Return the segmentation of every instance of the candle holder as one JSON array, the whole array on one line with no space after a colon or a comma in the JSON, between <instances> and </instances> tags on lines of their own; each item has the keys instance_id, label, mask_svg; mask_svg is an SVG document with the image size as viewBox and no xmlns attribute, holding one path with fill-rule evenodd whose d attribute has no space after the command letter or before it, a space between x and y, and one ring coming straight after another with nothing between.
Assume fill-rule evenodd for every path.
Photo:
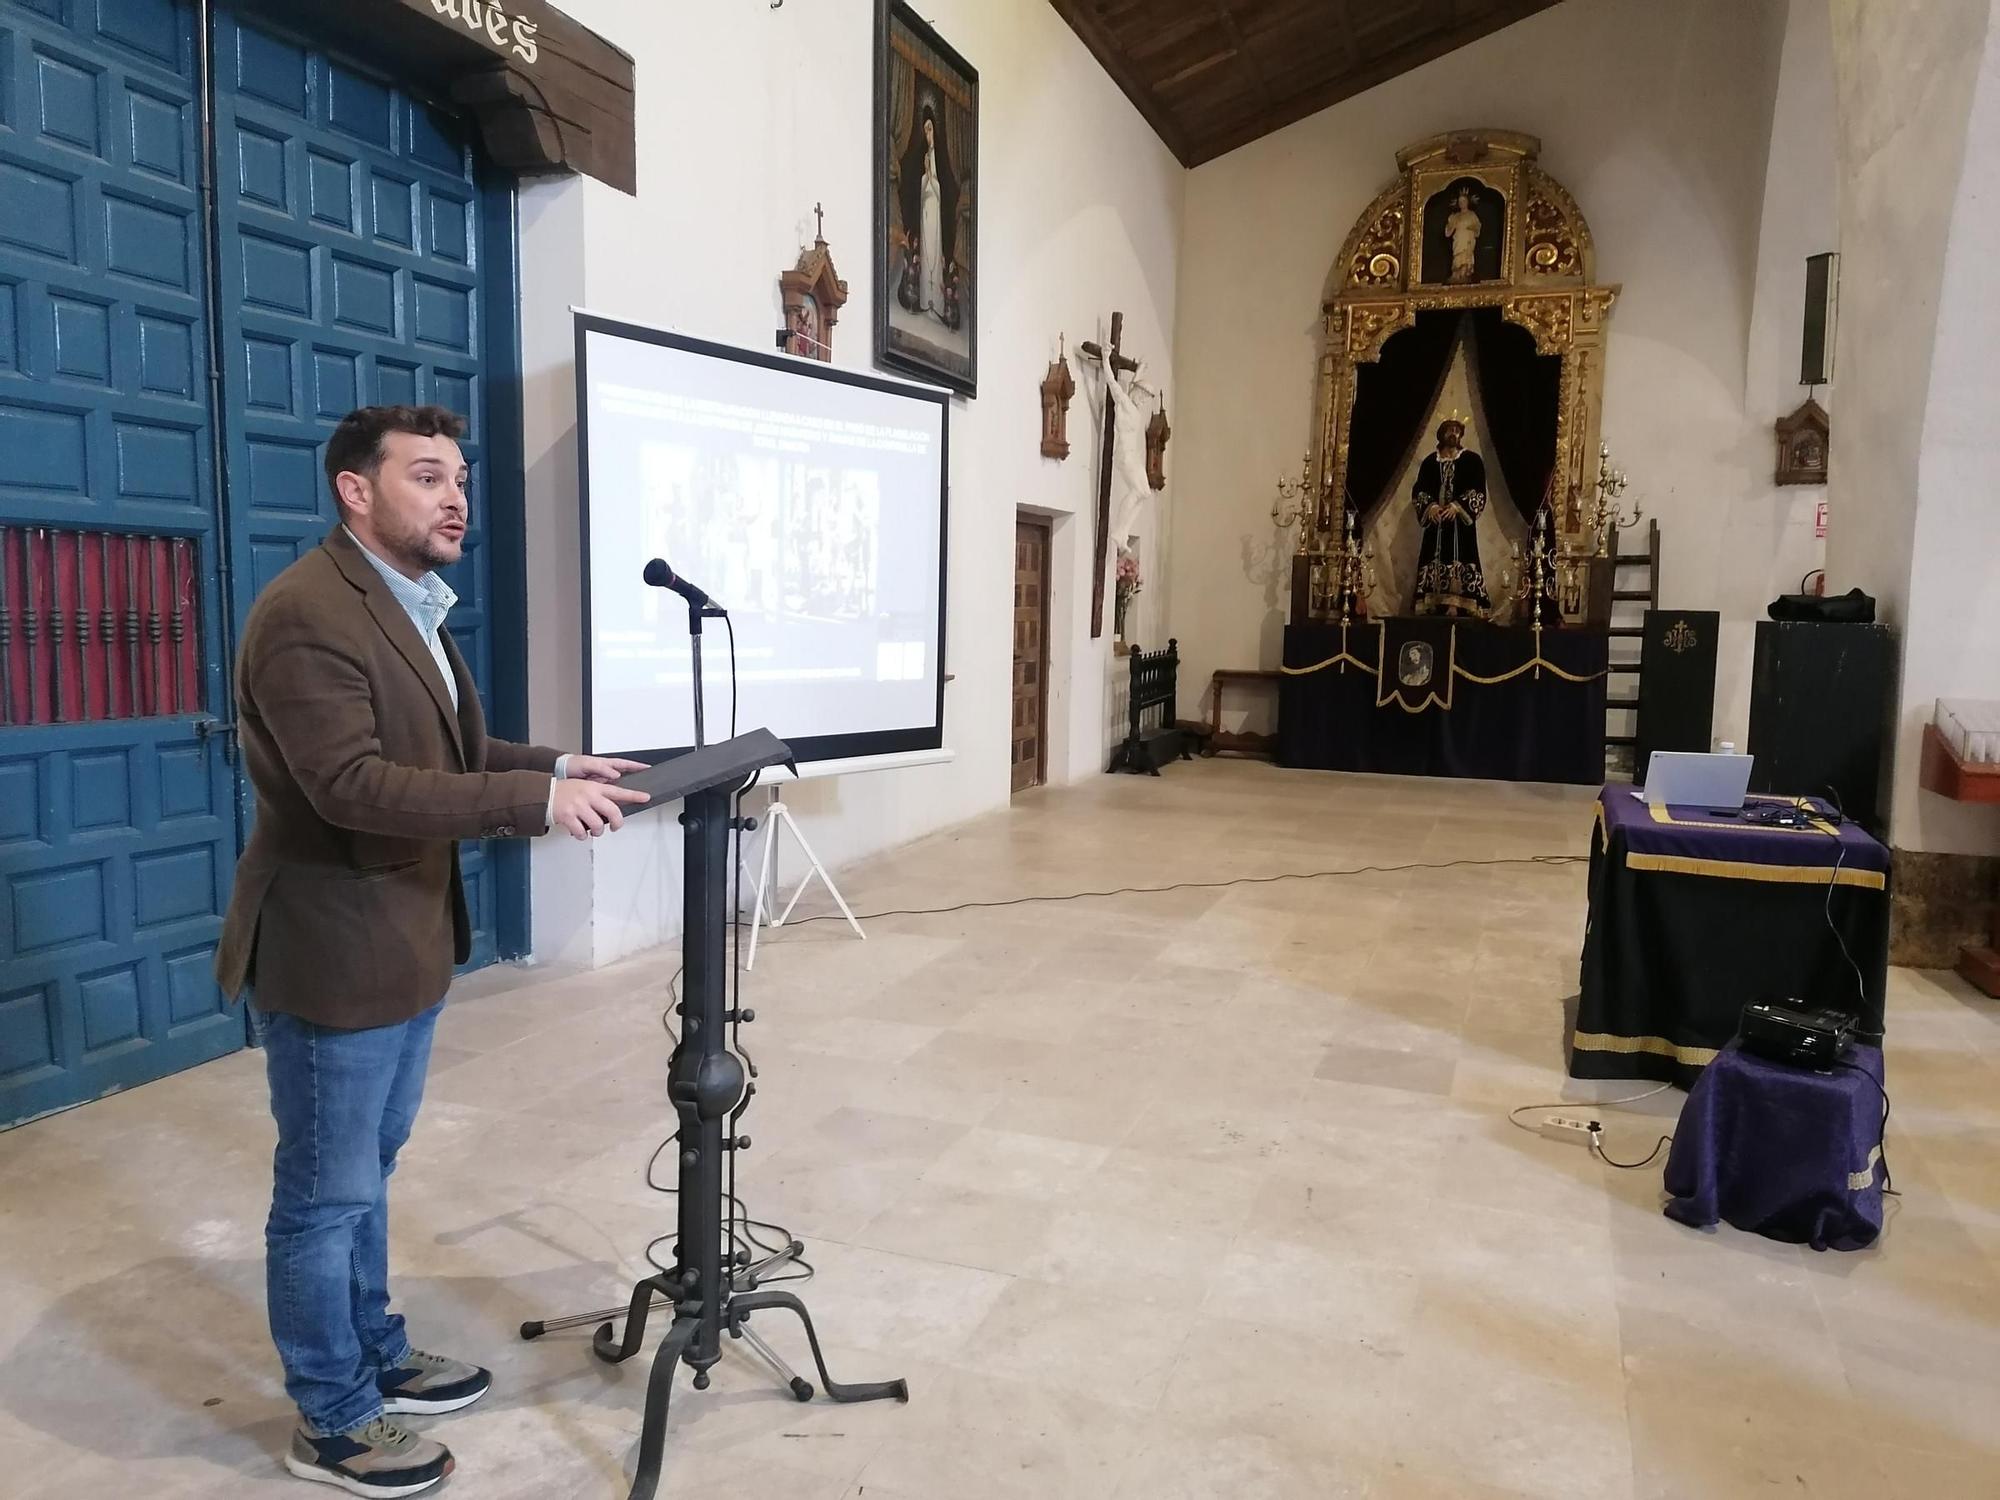
<instances>
[{"instance_id":1,"label":"candle holder","mask_svg":"<svg viewBox=\"0 0 2000 1500\"><path fill-rule=\"evenodd\" d=\"M1525 601L1534 638L1535 676L1539 677L1542 640L1545 623L1544 602L1563 589L1565 573L1574 570L1575 560L1551 541L1550 510L1545 506L1535 513L1529 548L1524 556L1520 542L1511 543L1510 552L1513 566L1507 572L1505 586L1511 587L1518 576L1522 590L1515 595L1517 602Z\"/></svg>"},{"instance_id":2,"label":"candle holder","mask_svg":"<svg viewBox=\"0 0 2000 1500\"><path fill-rule=\"evenodd\" d=\"M1304 524L1313 509L1310 475L1311 457L1309 449L1302 459L1301 471L1298 479L1281 478L1277 483L1277 494L1270 511L1272 522L1279 530L1289 530L1296 525L1300 528L1298 552L1307 552L1309 527Z\"/></svg>"},{"instance_id":3,"label":"candle holder","mask_svg":"<svg viewBox=\"0 0 2000 1500\"><path fill-rule=\"evenodd\" d=\"M1628 484L1627 474L1611 465L1608 455L1608 444L1600 443L1598 472L1594 481L1592 496L1585 509L1584 526L1586 536L1594 538L1594 555L1602 559L1610 554L1611 539L1617 530L1635 525L1645 516L1643 510L1635 499L1629 516L1623 512L1618 503Z\"/></svg>"},{"instance_id":4,"label":"candle holder","mask_svg":"<svg viewBox=\"0 0 2000 1500\"><path fill-rule=\"evenodd\" d=\"M1365 617L1367 596L1372 594L1376 581L1373 548L1361 548L1357 532L1357 520L1353 506L1344 506L1342 544L1332 563L1334 574L1334 590L1339 602L1340 622L1343 627L1351 624L1356 597L1361 597Z\"/></svg>"}]
</instances>

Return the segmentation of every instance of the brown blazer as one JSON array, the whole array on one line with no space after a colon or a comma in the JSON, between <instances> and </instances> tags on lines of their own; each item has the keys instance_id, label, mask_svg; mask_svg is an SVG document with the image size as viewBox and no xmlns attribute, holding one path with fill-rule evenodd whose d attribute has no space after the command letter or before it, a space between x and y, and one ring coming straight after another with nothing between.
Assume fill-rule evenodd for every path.
<instances>
[{"instance_id":1,"label":"brown blazer","mask_svg":"<svg viewBox=\"0 0 2000 1500\"><path fill-rule=\"evenodd\" d=\"M337 525L321 545L284 570L261 594L248 617L235 668L240 743L256 797L256 820L239 865L214 967L225 994L234 996L250 981L258 1007L341 1028L375 1027L409 1019L444 997L455 964L469 956L470 924L459 871L457 840L543 834L557 751L488 737L475 686L448 632L441 637L459 689L457 713L429 650L392 591L345 528Z\"/></svg>"}]
</instances>

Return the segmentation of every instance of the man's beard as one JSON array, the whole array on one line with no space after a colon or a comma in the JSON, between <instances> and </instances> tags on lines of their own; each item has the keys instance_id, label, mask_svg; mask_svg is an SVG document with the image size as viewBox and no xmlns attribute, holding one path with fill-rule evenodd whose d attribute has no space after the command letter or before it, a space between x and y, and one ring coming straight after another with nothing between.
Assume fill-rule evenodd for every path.
<instances>
[{"instance_id":1,"label":"man's beard","mask_svg":"<svg viewBox=\"0 0 2000 1500\"><path fill-rule=\"evenodd\" d=\"M394 544L405 561L431 571L447 567L459 558L444 551L444 544L429 531L413 531L394 538Z\"/></svg>"}]
</instances>

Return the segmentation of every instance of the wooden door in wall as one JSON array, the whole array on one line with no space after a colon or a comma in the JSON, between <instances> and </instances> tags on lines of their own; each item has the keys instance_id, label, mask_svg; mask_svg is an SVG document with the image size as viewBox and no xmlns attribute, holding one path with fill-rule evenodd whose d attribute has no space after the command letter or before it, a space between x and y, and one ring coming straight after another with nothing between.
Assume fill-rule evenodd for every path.
<instances>
[{"instance_id":1,"label":"wooden door in wall","mask_svg":"<svg viewBox=\"0 0 2000 1500\"><path fill-rule=\"evenodd\" d=\"M1046 773L1048 575L1051 532L1047 522L1024 516L1017 518L1015 561L1011 738L1011 791L1018 792L1043 784Z\"/></svg>"}]
</instances>

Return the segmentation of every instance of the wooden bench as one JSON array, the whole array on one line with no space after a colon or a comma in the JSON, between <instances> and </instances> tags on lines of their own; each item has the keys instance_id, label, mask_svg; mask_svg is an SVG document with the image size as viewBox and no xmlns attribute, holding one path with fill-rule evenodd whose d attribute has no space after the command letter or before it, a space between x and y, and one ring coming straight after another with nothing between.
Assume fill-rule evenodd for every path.
<instances>
[{"instance_id":1,"label":"wooden bench","mask_svg":"<svg viewBox=\"0 0 2000 1500\"><path fill-rule=\"evenodd\" d=\"M1281 683L1284 674L1276 670L1256 669L1215 669L1211 679L1209 721L1202 729L1201 754L1206 758L1220 753L1272 758L1276 753L1277 735L1249 731L1237 732L1224 731L1221 726L1223 692L1226 686L1248 683Z\"/></svg>"},{"instance_id":2,"label":"wooden bench","mask_svg":"<svg viewBox=\"0 0 2000 1500\"><path fill-rule=\"evenodd\" d=\"M1180 726L1175 712L1178 664L1177 640L1170 639L1167 649L1146 654L1135 647L1127 658L1130 673L1129 726L1127 738L1115 748L1109 770L1158 775L1160 766L1176 758L1192 759L1188 735Z\"/></svg>"}]
</instances>

